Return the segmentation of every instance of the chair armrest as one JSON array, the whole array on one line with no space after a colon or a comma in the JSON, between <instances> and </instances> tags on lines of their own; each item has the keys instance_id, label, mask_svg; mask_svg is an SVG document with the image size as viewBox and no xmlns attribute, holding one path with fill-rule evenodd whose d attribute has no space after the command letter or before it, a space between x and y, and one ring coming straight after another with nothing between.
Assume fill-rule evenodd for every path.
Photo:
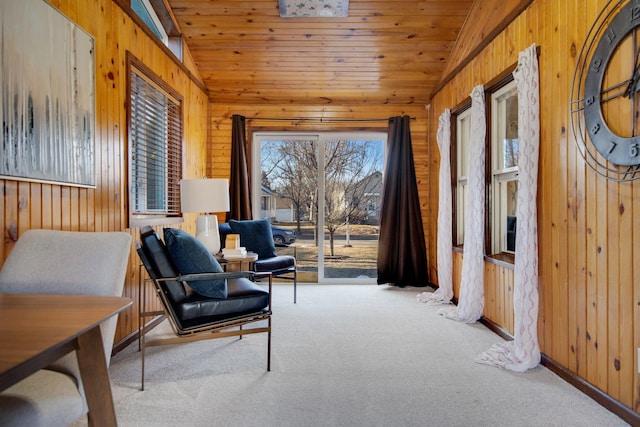
<instances>
[{"instance_id":1,"label":"chair armrest","mask_svg":"<svg viewBox=\"0 0 640 427\"><path fill-rule=\"evenodd\" d=\"M272 272L266 271L262 272L253 272L254 277L265 278L271 276L272 276Z\"/></svg>"},{"instance_id":2,"label":"chair armrest","mask_svg":"<svg viewBox=\"0 0 640 427\"><path fill-rule=\"evenodd\" d=\"M163 278L159 278L158 281L192 281L209 280L226 279L243 278L247 278L252 279L255 275L255 273L247 271L242 271L238 272L232 272L210 273L200 273L180 275L176 277Z\"/></svg>"}]
</instances>

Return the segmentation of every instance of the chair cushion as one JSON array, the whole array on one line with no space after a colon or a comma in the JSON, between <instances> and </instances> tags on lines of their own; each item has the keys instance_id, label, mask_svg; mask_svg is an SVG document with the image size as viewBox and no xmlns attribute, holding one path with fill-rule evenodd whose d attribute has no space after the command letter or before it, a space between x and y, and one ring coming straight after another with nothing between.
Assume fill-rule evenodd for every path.
<instances>
[{"instance_id":1,"label":"chair cushion","mask_svg":"<svg viewBox=\"0 0 640 427\"><path fill-rule=\"evenodd\" d=\"M164 228L164 241L175 266L181 274L214 273L221 273L223 270L220 265L201 242L183 230L174 228ZM223 299L227 298L227 284L225 279L219 280L207 280L191 281L187 282L192 289L199 294L212 298L218 298Z\"/></svg>"},{"instance_id":2,"label":"chair cushion","mask_svg":"<svg viewBox=\"0 0 640 427\"><path fill-rule=\"evenodd\" d=\"M196 327L200 327L208 323L240 317L245 314L256 313L267 310L269 303L269 293L259 285L246 278L228 279L227 284L228 294L227 299L212 299L193 293L182 302L174 306L181 328L186 330Z\"/></svg>"},{"instance_id":3,"label":"chair cushion","mask_svg":"<svg viewBox=\"0 0 640 427\"><path fill-rule=\"evenodd\" d=\"M41 369L0 393L0 425L8 427L70 425L75 422L87 412L86 406L73 377L46 369Z\"/></svg>"},{"instance_id":4,"label":"chair cushion","mask_svg":"<svg viewBox=\"0 0 640 427\"><path fill-rule=\"evenodd\" d=\"M257 220L230 220L229 224L234 233L239 234L241 246L246 247L248 251L256 252L259 259L273 257L277 256L270 222L268 219L261 219Z\"/></svg>"},{"instance_id":5,"label":"chair cushion","mask_svg":"<svg viewBox=\"0 0 640 427\"><path fill-rule=\"evenodd\" d=\"M254 268L256 272L271 272L275 274L279 272L293 270L295 267L295 258L292 256L278 256L265 259L260 259L254 262Z\"/></svg>"}]
</instances>

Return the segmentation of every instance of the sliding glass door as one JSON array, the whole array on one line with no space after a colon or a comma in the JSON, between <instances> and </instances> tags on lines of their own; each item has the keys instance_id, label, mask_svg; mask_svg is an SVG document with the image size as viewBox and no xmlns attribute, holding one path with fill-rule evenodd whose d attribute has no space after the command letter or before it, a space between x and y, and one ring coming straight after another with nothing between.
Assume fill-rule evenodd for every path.
<instances>
[{"instance_id":1,"label":"sliding glass door","mask_svg":"<svg viewBox=\"0 0 640 427\"><path fill-rule=\"evenodd\" d=\"M270 218L274 231L274 239L279 246L278 253L296 253L301 280L324 282L375 282L380 201L382 190L382 174L386 133L256 133L253 142L253 193L254 218ZM295 243L285 237L295 232Z\"/></svg>"}]
</instances>

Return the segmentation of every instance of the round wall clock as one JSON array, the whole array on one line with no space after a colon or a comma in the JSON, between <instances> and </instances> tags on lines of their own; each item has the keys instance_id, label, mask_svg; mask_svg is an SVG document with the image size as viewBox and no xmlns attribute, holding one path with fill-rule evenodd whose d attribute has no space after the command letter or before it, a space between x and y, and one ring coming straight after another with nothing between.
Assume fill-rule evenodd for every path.
<instances>
[{"instance_id":1,"label":"round wall clock","mask_svg":"<svg viewBox=\"0 0 640 427\"><path fill-rule=\"evenodd\" d=\"M610 179L618 181L634 180L640 178L640 0L611 0L601 12L588 33L579 55L574 74L571 95L571 121L576 143L587 164L598 173Z\"/></svg>"}]
</instances>

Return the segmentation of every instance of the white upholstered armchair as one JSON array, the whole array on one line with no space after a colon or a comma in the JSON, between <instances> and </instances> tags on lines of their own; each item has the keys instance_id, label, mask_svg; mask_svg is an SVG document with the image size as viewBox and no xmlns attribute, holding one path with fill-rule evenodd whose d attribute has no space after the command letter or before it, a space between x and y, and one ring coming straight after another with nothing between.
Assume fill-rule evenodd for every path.
<instances>
[{"instance_id":1,"label":"white upholstered armchair","mask_svg":"<svg viewBox=\"0 0 640 427\"><path fill-rule=\"evenodd\" d=\"M131 247L131 236L123 232L81 232L46 230L29 230L20 237L0 271L0 293L77 294L92 295L121 296ZM67 426L83 416L87 409L76 356L73 351L47 368L39 371L0 393L0 426ZM117 315L100 325L107 365L108 367L116 328Z\"/></svg>"}]
</instances>

